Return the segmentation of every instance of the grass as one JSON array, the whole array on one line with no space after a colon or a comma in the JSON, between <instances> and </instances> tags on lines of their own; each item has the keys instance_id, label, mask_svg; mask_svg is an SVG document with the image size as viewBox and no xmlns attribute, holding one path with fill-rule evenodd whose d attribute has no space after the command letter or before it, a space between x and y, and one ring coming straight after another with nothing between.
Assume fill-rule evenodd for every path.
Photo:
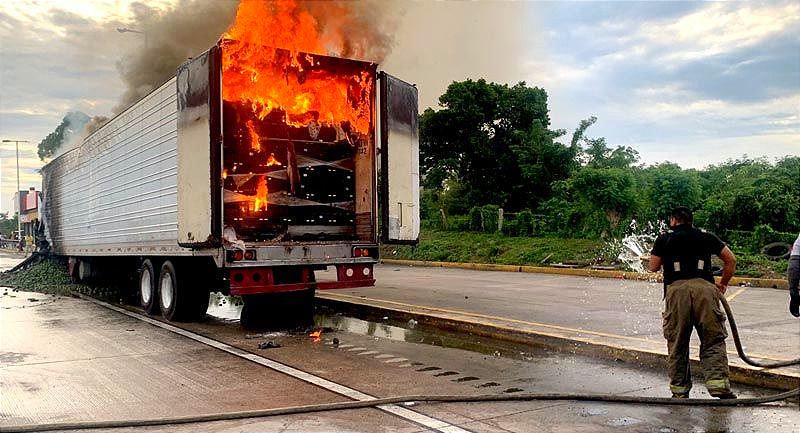
<instances>
[{"instance_id":1,"label":"grass","mask_svg":"<svg viewBox=\"0 0 800 433\"><path fill-rule=\"evenodd\" d=\"M381 252L382 258L427 261L480 263L541 266L560 263L584 266L592 265L613 266L624 270L625 266L616 260L616 255L608 243L600 240L552 238L540 237L510 237L499 233L493 234L469 232L456 232L431 229L422 229L419 245L413 246L383 246ZM774 261L760 255L747 254L735 251L738 261L736 275L744 277L777 278L785 278L788 260Z\"/></svg>"}]
</instances>

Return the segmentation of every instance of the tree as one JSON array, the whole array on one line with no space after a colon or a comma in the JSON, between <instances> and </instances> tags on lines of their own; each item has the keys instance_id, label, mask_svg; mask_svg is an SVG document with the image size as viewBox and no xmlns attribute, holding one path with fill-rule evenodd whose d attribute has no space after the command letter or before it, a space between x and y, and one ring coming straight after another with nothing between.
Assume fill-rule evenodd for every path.
<instances>
[{"instance_id":1,"label":"tree","mask_svg":"<svg viewBox=\"0 0 800 433\"><path fill-rule=\"evenodd\" d=\"M69 112L64 117L61 122L54 131L49 134L39 143L37 152L39 157L42 161L53 156L66 143L78 133L82 131L85 126L90 120L89 116L81 112Z\"/></svg>"},{"instance_id":2,"label":"tree","mask_svg":"<svg viewBox=\"0 0 800 433\"><path fill-rule=\"evenodd\" d=\"M17 229L18 225L17 221L18 217L16 214L13 217L9 218L9 212L0 213L0 234L7 238L12 238L13 234Z\"/></svg>"},{"instance_id":3,"label":"tree","mask_svg":"<svg viewBox=\"0 0 800 433\"><path fill-rule=\"evenodd\" d=\"M678 206L685 206L695 210L700 201L700 188L695 175L691 171L681 169L678 165L671 163L664 163L646 169L649 185L647 194L654 216L660 220L666 220L670 214L672 209Z\"/></svg>"},{"instance_id":4,"label":"tree","mask_svg":"<svg viewBox=\"0 0 800 433\"><path fill-rule=\"evenodd\" d=\"M633 178L629 170L618 168L582 168L572 180L572 188L589 206L604 213L611 229L615 229L623 218L630 216L635 209L636 196L635 195Z\"/></svg>"},{"instance_id":5,"label":"tree","mask_svg":"<svg viewBox=\"0 0 800 433\"><path fill-rule=\"evenodd\" d=\"M535 123L546 129L550 122L547 106L547 94L543 89L527 87L524 82L513 86L489 83L481 79L452 83L440 98L440 110L427 109L420 117L420 150L421 168L425 186L441 189L447 179L458 179L469 207L487 204L495 204L510 210L518 210L525 206L530 190L518 161L518 154L513 151L530 138Z\"/></svg>"}]
</instances>

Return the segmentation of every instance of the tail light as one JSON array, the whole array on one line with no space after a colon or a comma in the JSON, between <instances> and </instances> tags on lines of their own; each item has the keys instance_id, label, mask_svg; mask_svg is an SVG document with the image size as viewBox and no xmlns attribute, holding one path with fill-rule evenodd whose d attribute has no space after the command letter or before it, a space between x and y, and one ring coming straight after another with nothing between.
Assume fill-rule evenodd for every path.
<instances>
[{"instance_id":1,"label":"tail light","mask_svg":"<svg viewBox=\"0 0 800 433\"><path fill-rule=\"evenodd\" d=\"M377 247L363 247L357 246L359 247L354 247L352 252L352 256L356 258L361 257L371 257L376 258L378 255L378 251Z\"/></svg>"},{"instance_id":2,"label":"tail light","mask_svg":"<svg viewBox=\"0 0 800 433\"><path fill-rule=\"evenodd\" d=\"M256 260L256 250L246 250L244 254L244 259L247 260Z\"/></svg>"},{"instance_id":3,"label":"tail light","mask_svg":"<svg viewBox=\"0 0 800 433\"><path fill-rule=\"evenodd\" d=\"M240 261L244 259L245 257L245 253L241 250L229 250L227 251L226 252L226 257L228 262Z\"/></svg>"}]
</instances>

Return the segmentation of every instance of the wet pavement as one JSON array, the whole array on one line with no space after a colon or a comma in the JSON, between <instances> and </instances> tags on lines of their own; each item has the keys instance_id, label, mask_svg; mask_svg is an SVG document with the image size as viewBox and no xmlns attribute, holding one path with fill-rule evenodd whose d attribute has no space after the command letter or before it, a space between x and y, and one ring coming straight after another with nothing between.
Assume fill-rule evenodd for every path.
<instances>
[{"instance_id":1,"label":"wet pavement","mask_svg":"<svg viewBox=\"0 0 800 433\"><path fill-rule=\"evenodd\" d=\"M9 291L0 301L0 428L27 423L149 418L300 405L350 400L332 391L82 299ZM236 321L236 299L213 297L210 312L216 315L201 323L180 324L183 329L301 371L316 378L377 397L413 394L512 394L522 392L583 392L649 396L668 396L663 371L628 364L577 356L454 332L444 332L419 323L376 317L364 320L321 309L315 319L317 328L325 331L315 340L304 329L279 332L244 331ZM443 423L442 431L499 432L561 431L617 432L738 431L794 431L800 420L797 401L746 408L692 408L569 402L415 404L407 408ZM207 423L119 429L128 432L254 432L258 431L357 432L405 432L436 431L375 408ZM769 390L737 386L740 397L770 394ZM693 391L693 397L707 397L699 385ZM268 341L279 347L260 350Z\"/></svg>"},{"instance_id":2,"label":"wet pavement","mask_svg":"<svg viewBox=\"0 0 800 433\"><path fill-rule=\"evenodd\" d=\"M318 293L318 297L435 317L447 318L551 336L583 343L597 344L622 350L629 349L656 354L666 354L666 345L662 335L660 320L663 307L661 284L643 281L608 279L556 275L383 265L377 267L375 273L377 282L375 287L343 290ZM788 291L751 287L729 287L727 297L735 316L745 350L750 356L764 360L786 360L800 358L800 321L788 313ZM774 370L800 384L800 365ZM731 365L749 368L737 357L733 340L728 338L728 349ZM696 359L699 344L694 333L692 355ZM318 279L324 279L324 273L318 273Z\"/></svg>"}]
</instances>

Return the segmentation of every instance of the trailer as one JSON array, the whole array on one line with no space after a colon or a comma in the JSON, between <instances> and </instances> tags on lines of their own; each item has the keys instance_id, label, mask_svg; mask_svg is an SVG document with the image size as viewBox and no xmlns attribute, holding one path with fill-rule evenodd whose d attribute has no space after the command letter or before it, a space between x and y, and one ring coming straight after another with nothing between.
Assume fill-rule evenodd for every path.
<instances>
[{"instance_id":1,"label":"trailer","mask_svg":"<svg viewBox=\"0 0 800 433\"><path fill-rule=\"evenodd\" d=\"M142 306L150 315L160 313L168 320L195 320L206 315L210 290L241 296L250 315L269 314L270 294L292 294L311 301L315 290L374 286L373 265L379 261L379 243L416 243L419 233L419 168L417 88L378 69L374 63L258 46L225 39L180 67L175 76L87 136L82 143L43 166L43 212L52 252L69 258L69 273L80 281L100 274L135 273L135 291ZM317 282L314 271L335 267L336 279Z\"/></svg>"}]
</instances>

